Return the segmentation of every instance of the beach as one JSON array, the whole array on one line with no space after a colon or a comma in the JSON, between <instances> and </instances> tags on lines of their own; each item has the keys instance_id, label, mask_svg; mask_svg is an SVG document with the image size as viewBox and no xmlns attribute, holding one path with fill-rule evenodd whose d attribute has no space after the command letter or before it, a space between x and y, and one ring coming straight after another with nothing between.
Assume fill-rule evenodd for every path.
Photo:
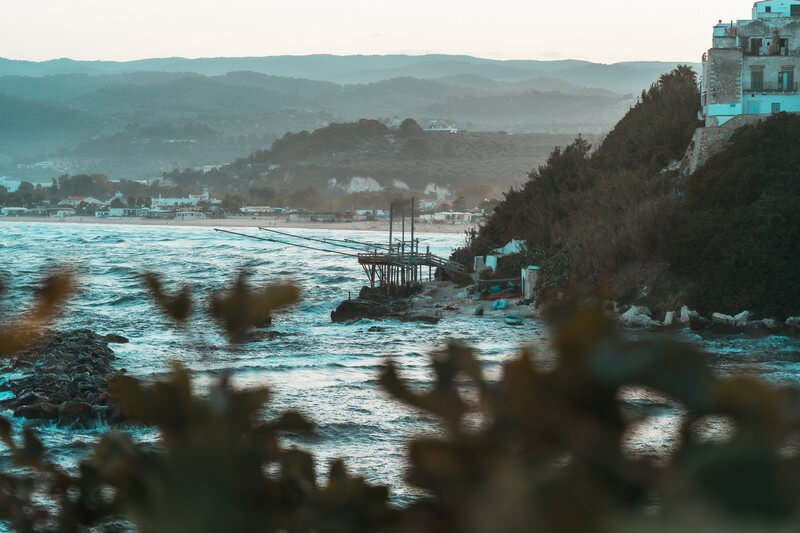
<instances>
[{"instance_id":1,"label":"beach","mask_svg":"<svg viewBox=\"0 0 800 533\"><path fill-rule=\"evenodd\" d=\"M30 223L77 224L123 225L191 227L269 227L295 229L343 230L354 231L389 231L389 221L323 222L313 222L291 221L269 217L234 217L222 219L208 219L184 221L134 218L102 218L73 216L61 218L31 217L0 217L0 222ZM463 234L478 225L472 224L434 224L416 222L415 227L415 233ZM400 222L395 220L395 231L400 231ZM410 233L410 221L406 221L406 231Z\"/></svg>"}]
</instances>

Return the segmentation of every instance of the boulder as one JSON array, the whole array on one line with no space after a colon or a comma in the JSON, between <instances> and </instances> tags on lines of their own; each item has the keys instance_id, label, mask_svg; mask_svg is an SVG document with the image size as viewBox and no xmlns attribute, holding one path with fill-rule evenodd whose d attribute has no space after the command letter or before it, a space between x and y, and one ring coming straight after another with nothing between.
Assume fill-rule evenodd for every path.
<instances>
[{"instance_id":1,"label":"boulder","mask_svg":"<svg viewBox=\"0 0 800 533\"><path fill-rule=\"evenodd\" d=\"M33 419L52 419L57 415L58 409L52 404L44 400L40 400L30 405L24 405L15 409L13 415L18 418Z\"/></svg>"},{"instance_id":2,"label":"boulder","mask_svg":"<svg viewBox=\"0 0 800 533\"><path fill-rule=\"evenodd\" d=\"M370 333L381 333L386 331L386 329L382 327L377 326L373 326L369 328L368 328L367 332Z\"/></svg>"},{"instance_id":3,"label":"boulder","mask_svg":"<svg viewBox=\"0 0 800 533\"><path fill-rule=\"evenodd\" d=\"M711 319L712 324L719 326L732 327L736 327L736 320L733 316L715 312L712 314Z\"/></svg>"},{"instance_id":4,"label":"boulder","mask_svg":"<svg viewBox=\"0 0 800 533\"><path fill-rule=\"evenodd\" d=\"M795 329L796 328L800 328L800 317L790 317L786 320L785 324L787 327Z\"/></svg>"},{"instance_id":5,"label":"boulder","mask_svg":"<svg viewBox=\"0 0 800 533\"><path fill-rule=\"evenodd\" d=\"M107 343L114 344L124 344L129 343L129 339L123 336L115 334L106 334L103 338Z\"/></svg>"},{"instance_id":6,"label":"boulder","mask_svg":"<svg viewBox=\"0 0 800 533\"><path fill-rule=\"evenodd\" d=\"M696 313L690 316L688 325L692 331L698 331L703 330L708 328L711 323L711 321L704 317L703 317Z\"/></svg>"},{"instance_id":7,"label":"boulder","mask_svg":"<svg viewBox=\"0 0 800 533\"><path fill-rule=\"evenodd\" d=\"M664 328L665 327L673 327L676 323L675 317L676 313L673 311L668 311L665 316L663 323Z\"/></svg>"},{"instance_id":8,"label":"boulder","mask_svg":"<svg viewBox=\"0 0 800 533\"><path fill-rule=\"evenodd\" d=\"M648 308L640 306L633 306L619 318L627 325L632 326L640 326L644 327L649 326L659 325L659 323L651 318L651 313Z\"/></svg>"},{"instance_id":9,"label":"boulder","mask_svg":"<svg viewBox=\"0 0 800 533\"><path fill-rule=\"evenodd\" d=\"M733 317L737 326L746 326L748 322L752 321L753 314L749 311L743 311Z\"/></svg>"},{"instance_id":10,"label":"boulder","mask_svg":"<svg viewBox=\"0 0 800 533\"><path fill-rule=\"evenodd\" d=\"M763 328L771 332L775 332L780 330L780 324L774 319L767 318L760 321Z\"/></svg>"},{"instance_id":11,"label":"boulder","mask_svg":"<svg viewBox=\"0 0 800 533\"><path fill-rule=\"evenodd\" d=\"M474 312L474 316L478 317L479 316L484 316L485 312L485 311L483 307L477 307Z\"/></svg>"},{"instance_id":12,"label":"boulder","mask_svg":"<svg viewBox=\"0 0 800 533\"><path fill-rule=\"evenodd\" d=\"M690 309L685 305L681 307L680 316L680 323L685 326L690 326L693 318L694 320L701 316L695 311Z\"/></svg>"},{"instance_id":13,"label":"boulder","mask_svg":"<svg viewBox=\"0 0 800 533\"><path fill-rule=\"evenodd\" d=\"M58 415L62 424L76 424L85 427L91 424L94 418L94 411L92 405L86 402L78 401L68 401L61 404L58 409Z\"/></svg>"}]
</instances>

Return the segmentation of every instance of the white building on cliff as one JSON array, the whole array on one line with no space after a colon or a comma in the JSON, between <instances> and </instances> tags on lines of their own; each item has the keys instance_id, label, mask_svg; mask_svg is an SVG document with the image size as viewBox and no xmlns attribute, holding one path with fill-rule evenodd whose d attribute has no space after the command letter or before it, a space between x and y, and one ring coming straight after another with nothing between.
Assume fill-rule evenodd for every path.
<instances>
[{"instance_id":1,"label":"white building on cliff","mask_svg":"<svg viewBox=\"0 0 800 533\"><path fill-rule=\"evenodd\" d=\"M702 88L702 112L707 126L720 126L738 116L745 115L752 119L779 112L800 112L800 93L798 89L798 71L800 67L800 0L767 0L756 2L752 8L752 19L719 24L714 27L712 47L703 57Z\"/></svg>"}]
</instances>

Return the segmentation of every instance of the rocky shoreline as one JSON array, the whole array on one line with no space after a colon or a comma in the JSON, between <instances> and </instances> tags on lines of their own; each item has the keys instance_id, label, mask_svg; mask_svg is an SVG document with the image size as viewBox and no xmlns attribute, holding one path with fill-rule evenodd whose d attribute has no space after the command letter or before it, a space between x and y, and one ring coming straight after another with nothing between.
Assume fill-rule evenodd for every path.
<instances>
[{"instance_id":1,"label":"rocky shoreline","mask_svg":"<svg viewBox=\"0 0 800 533\"><path fill-rule=\"evenodd\" d=\"M387 295L383 290L364 287L357 298L343 301L331 314L333 323L352 323L363 319L372 320L395 320L436 324L441 320L446 312L482 317L486 313L501 315L511 314L525 318L536 318L539 312L532 306L521 306L511 303L502 311L493 311L490 301L476 300L468 296L473 292L468 288L458 288L451 282L431 282L417 287L407 295ZM607 314L627 328L680 329L688 328L693 331L726 334L744 334L754 336L782 335L791 336L800 336L800 317L791 317L784 321L778 321L770 318L756 319L748 310L735 315L716 313L706 317L684 305L680 310L666 312L660 320L647 307L632 305L623 312L615 301L607 301L604 306Z\"/></svg>"},{"instance_id":2,"label":"rocky shoreline","mask_svg":"<svg viewBox=\"0 0 800 533\"><path fill-rule=\"evenodd\" d=\"M800 317L790 317L784 321L778 321L772 318L756 319L750 311L743 311L735 316L716 312L706 317L684 305L679 312L671 311L666 313L663 320L656 320L648 308L641 306L632 306L621 315L615 303L611 302L606 306L608 310L626 326L635 327L670 328L678 328L687 327L694 331L704 331L728 334L745 334L757 336L778 335L800 336Z\"/></svg>"},{"instance_id":3,"label":"rocky shoreline","mask_svg":"<svg viewBox=\"0 0 800 533\"><path fill-rule=\"evenodd\" d=\"M363 319L376 320L382 320L393 319L405 322L419 322L431 324L436 324L441 320L442 314L441 309L437 307L433 299L430 295L431 288L419 286L407 294L399 295L390 295L378 288L363 287L356 299L349 299L342 302L331 314L331 320L335 323L352 323Z\"/></svg>"},{"instance_id":4,"label":"rocky shoreline","mask_svg":"<svg viewBox=\"0 0 800 533\"><path fill-rule=\"evenodd\" d=\"M127 343L128 339L118 335L99 335L89 330L82 329L63 332L47 332L34 345L17 355L2 372L6 374L19 374L6 377L7 381L0 386L0 392L13 394L12 398L0 401L0 408L13 411L13 416L31 421L49 422L68 427L89 427L99 422L112 424L124 422L126 416L114 403L110 383L116 378L124 374L124 370L117 370L112 364L116 357L109 344Z\"/></svg>"}]
</instances>

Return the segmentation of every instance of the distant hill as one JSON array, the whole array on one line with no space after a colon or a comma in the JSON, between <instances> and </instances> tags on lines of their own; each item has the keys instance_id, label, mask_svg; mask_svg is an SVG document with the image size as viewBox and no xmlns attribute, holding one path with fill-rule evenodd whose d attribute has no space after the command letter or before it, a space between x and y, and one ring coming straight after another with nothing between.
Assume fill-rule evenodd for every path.
<instances>
[{"instance_id":1,"label":"distant hill","mask_svg":"<svg viewBox=\"0 0 800 533\"><path fill-rule=\"evenodd\" d=\"M51 168L65 173L106 172L112 177L145 178L174 167L224 164L234 155L262 149L289 131L314 130L334 122L350 122L369 117L394 126L408 116L425 126L434 121L470 131L506 131L515 133L598 134L605 132L633 105L637 94L674 65L663 63L628 63L601 65L580 61L497 61L464 56L337 56L317 55L252 58L154 59L125 62L59 60L34 62L0 59L0 95L20 102L12 123L6 120L5 131L13 132L0 147L0 172L22 178L50 181ZM179 146L143 149L138 145L122 148L125 136L114 136L131 128L183 127L201 124L220 133L220 150L190 150ZM80 157L75 148L91 146L92 158ZM30 109L31 125L25 123L23 109ZM40 108L53 105L50 116ZM131 152L125 163L118 154ZM106 154L101 147L114 147Z\"/></svg>"},{"instance_id":2,"label":"distant hill","mask_svg":"<svg viewBox=\"0 0 800 533\"><path fill-rule=\"evenodd\" d=\"M529 170L544 162L552 146L567 144L574 138L570 135L485 133L471 132L424 132L415 124L416 133L408 134L401 128L391 128L376 120L362 120L354 123L333 124L312 132L290 133L273 143L271 149L258 151L211 172L189 170L168 174L179 186L199 188L207 187L219 192L239 191L243 193L253 187L269 187L275 190L296 190L311 186L334 198L341 195L354 178L369 179L390 190L396 179L419 192L431 183L457 188L477 183L489 183L504 188L523 178Z\"/></svg>"},{"instance_id":3,"label":"distant hill","mask_svg":"<svg viewBox=\"0 0 800 533\"><path fill-rule=\"evenodd\" d=\"M99 61L80 61L61 59L41 62L19 61L0 58L0 75L37 76L78 73L100 75L148 71L155 72L180 72L216 76L238 71L248 71L270 75L326 81L342 84L367 83L400 77L412 77L430 79L468 74L500 81L520 81L537 77L554 77L576 85L625 92L638 92L645 88L661 74L674 68L675 63L657 62L631 62L606 65L574 60L546 61L522 60L504 61L453 55L435 55L409 56L403 55L357 56L309 55L242 58L204 58L200 59L162 58L123 62Z\"/></svg>"}]
</instances>

